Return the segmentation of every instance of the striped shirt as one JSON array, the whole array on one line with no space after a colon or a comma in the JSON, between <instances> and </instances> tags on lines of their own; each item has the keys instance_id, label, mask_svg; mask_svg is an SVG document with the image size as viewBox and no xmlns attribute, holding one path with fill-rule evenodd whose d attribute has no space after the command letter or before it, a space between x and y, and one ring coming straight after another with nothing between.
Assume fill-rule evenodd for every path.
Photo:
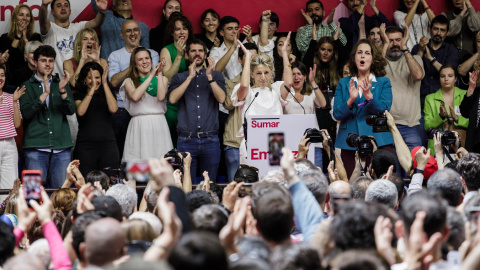
<instances>
[{"instance_id":1,"label":"striped shirt","mask_svg":"<svg viewBox=\"0 0 480 270\"><path fill-rule=\"evenodd\" d=\"M3 98L3 100L0 105L0 139L4 139L17 136L14 124L14 112L13 99L13 95L5 92L0 96L0 99ZM17 100L18 109L20 107L19 100Z\"/></svg>"}]
</instances>

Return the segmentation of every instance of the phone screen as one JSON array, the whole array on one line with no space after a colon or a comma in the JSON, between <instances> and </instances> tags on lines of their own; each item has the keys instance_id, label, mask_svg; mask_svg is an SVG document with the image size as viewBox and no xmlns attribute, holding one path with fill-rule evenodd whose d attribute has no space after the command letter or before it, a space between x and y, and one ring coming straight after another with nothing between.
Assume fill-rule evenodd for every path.
<instances>
[{"instance_id":1,"label":"phone screen","mask_svg":"<svg viewBox=\"0 0 480 270\"><path fill-rule=\"evenodd\" d=\"M138 182L148 182L151 178L150 169L147 161L144 161L140 162L128 162L126 165L126 171L127 179L130 180L135 180Z\"/></svg>"},{"instance_id":2,"label":"phone screen","mask_svg":"<svg viewBox=\"0 0 480 270\"><path fill-rule=\"evenodd\" d=\"M42 178L41 173L39 174L35 173L28 173L23 175L22 180L24 188L25 196L27 203L30 207L29 202L30 200L34 200L38 202L40 202L41 198L41 188Z\"/></svg>"},{"instance_id":3,"label":"phone screen","mask_svg":"<svg viewBox=\"0 0 480 270\"><path fill-rule=\"evenodd\" d=\"M284 137L284 133L270 133L268 138L269 146L269 161L270 165L280 165L280 161L282 156L282 149L285 145Z\"/></svg>"}]
</instances>

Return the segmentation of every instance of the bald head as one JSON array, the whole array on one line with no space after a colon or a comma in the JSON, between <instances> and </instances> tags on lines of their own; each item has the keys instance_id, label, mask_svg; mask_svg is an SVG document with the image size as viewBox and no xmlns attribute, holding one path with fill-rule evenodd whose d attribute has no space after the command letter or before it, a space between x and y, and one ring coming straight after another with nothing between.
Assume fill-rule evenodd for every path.
<instances>
[{"instance_id":1,"label":"bald head","mask_svg":"<svg viewBox=\"0 0 480 270\"><path fill-rule=\"evenodd\" d=\"M138 47L139 45L140 40L141 36L141 31L139 26L137 22L133 20L126 20L122 25L121 37L125 42L126 47L130 48L133 47Z\"/></svg>"},{"instance_id":2,"label":"bald head","mask_svg":"<svg viewBox=\"0 0 480 270\"><path fill-rule=\"evenodd\" d=\"M85 235L85 254L86 260L89 265L102 266L107 265L125 254L125 236L120 224L116 219L110 218L103 218L92 223L88 226Z\"/></svg>"},{"instance_id":3,"label":"bald head","mask_svg":"<svg viewBox=\"0 0 480 270\"><path fill-rule=\"evenodd\" d=\"M351 193L350 185L348 182L344 181L335 181L330 184L328 189L332 198L332 195L350 195Z\"/></svg>"}]
</instances>

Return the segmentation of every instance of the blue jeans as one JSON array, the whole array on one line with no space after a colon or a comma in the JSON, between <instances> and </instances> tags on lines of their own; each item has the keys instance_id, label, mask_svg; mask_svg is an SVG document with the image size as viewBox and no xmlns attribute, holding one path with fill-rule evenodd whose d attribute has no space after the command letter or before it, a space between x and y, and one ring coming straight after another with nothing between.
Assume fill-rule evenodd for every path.
<instances>
[{"instance_id":1,"label":"blue jeans","mask_svg":"<svg viewBox=\"0 0 480 270\"><path fill-rule=\"evenodd\" d=\"M66 170L70 161L71 155L71 149L69 148L59 153L47 152L39 151L35 149L24 149L26 168L28 170L40 170L42 173L42 182L44 186L46 185L47 173L50 172L51 180L51 188L60 188L63 184L65 180L66 176Z\"/></svg>"},{"instance_id":2,"label":"blue jeans","mask_svg":"<svg viewBox=\"0 0 480 270\"><path fill-rule=\"evenodd\" d=\"M422 146L421 132L422 126L418 125L416 126L410 127L406 125L396 125L404 141L408 147L409 147L410 151L417 146Z\"/></svg>"},{"instance_id":3,"label":"blue jeans","mask_svg":"<svg viewBox=\"0 0 480 270\"><path fill-rule=\"evenodd\" d=\"M191 168L191 172L192 182L196 183L196 177L197 165L200 170L200 177L203 173L203 171L208 171L210 179L215 182L217 177L218 168L220 160L220 145L218 135L208 137L204 138L188 137L178 136L177 148L179 152L190 152L192 159Z\"/></svg>"},{"instance_id":4,"label":"blue jeans","mask_svg":"<svg viewBox=\"0 0 480 270\"><path fill-rule=\"evenodd\" d=\"M239 152L239 148L237 148L230 146L225 146L224 153L225 151L225 160L227 168L227 178L228 176L227 182L230 182L234 180L234 176L239 167L240 163Z\"/></svg>"}]
</instances>

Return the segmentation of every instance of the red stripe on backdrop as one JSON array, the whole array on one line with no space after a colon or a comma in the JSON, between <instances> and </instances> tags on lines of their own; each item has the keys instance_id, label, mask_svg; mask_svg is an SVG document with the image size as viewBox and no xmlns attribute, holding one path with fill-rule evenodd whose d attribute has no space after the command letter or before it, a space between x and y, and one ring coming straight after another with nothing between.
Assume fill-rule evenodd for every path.
<instances>
[{"instance_id":1,"label":"red stripe on backdrop","mask_svg":"<svg viewBox=\"0 0 480 270\"><path fill-rule=\"evenodd\" d=\"M195 33L201 32L200 23L200 17L202 12L209 8L214 8L221 16L230 15L238 18L242 26L247 24L252 26L254 32L258 32L258 21L262 11L270 9L279 15L280 21L279 32L295 31L305 23L299 9L305 9L305 3L308 1L270 0L264 0L260 1L256 0L242 1L209 0L205 1L182 0L183 13L190 19L194 27ZM145 23L151 28L157 26L160 22L164 1L148 0L132 0L134 18ZM393 22L393 12L398 8L398 0L377 0L376 3L378 9L383 13ZM427 2L436 15L440 14L441 12L451 10L452 6L448 0L427 0ZM330 13L330 11L342 2L339 0L325 0L321 2L324 4L326 16ZM87 20L93 18L94 14L91 7L87 7L74 21L78 21ZM479 11L480 5L480 0L471 0L473 6ZM366 10L367 14L373 14L368 0ZM345 5L348 0L342 0ZM108 0L111 7L112 0Z\"/></svg>"}]
</instances>

